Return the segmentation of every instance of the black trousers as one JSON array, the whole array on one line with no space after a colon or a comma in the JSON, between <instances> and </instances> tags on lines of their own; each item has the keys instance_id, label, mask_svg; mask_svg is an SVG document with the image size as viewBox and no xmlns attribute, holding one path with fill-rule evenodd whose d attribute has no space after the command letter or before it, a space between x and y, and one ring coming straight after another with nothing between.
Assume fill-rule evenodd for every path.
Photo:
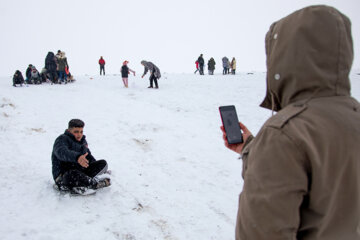
<instances>
[{"instance_id":1,"label":"black trousers","mask_svg":"<svg viewBox=\"0 0 360 240\"><path fill-rule=\"evenodd\" d=\"M107 170L107 162L104 160L99 160L89 164L89 168L73 169L67 171L61 175L56 179L56 183L59 187L60 188L63 186L67 188L71 189L74 187L84 187L95 188L97 184L97 179L93 179L98 175L106 172Z\"/></svg>"},{"instance_id":2,"label":"black trousers","mask_svg":"<svg viewBox=\"0 0 360 240\"><path fill-rule=\"evenodd\" d=\"M204 75L204 65L200 65L200 72L199 70L200 74L200 75Z\"/></svg>"},{"instance_id":3,"label":"black trousers","mask_svg":"<svg viewBox=\"0 0 360 240\"><path fill-rule=\"evenodd\" d=\"M105 75L105 66L104 65L100 65L100 76L103 71L103 75Z\"/></svg>"},{"instance_id":4,"label":"black trousers","mask_svg":"<svg viewBox=\"0 0 360 240\"><path fill-rule=\"evenodd\" d=\"M154 74L151 74L149 81L150 79L150 87L153 87L153 82L155 82L155 87L158 88L158 84L157 77L156 78Z\"/></svg>"}]
</instances>

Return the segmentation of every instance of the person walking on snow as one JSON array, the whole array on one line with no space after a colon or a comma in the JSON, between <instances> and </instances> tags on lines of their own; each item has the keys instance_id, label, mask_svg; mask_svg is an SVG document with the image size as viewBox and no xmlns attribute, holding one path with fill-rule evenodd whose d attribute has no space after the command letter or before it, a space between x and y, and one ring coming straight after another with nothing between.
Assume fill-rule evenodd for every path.
<instances>
[{"instance_id":1,"label":"person walking on snow","mask_svg":"<svg viewBox=\"0 0 360 240\"><path fill-rule=\"evenodd\" d=\"M205 62L203 56L203 54L200 54L200 55L197 61L198 61L198 62L200 69L200 75L204 75L204 66Z\"/></svg>"},{"instance_id":2,"label":"person walking on snow","mask_svg":"<svg viewBox=\"0 0 360 240\"><path fill-rule=\"evenodd\" d=\"M125 87L128 88L128 78L129 72L132 72L134 75L135 77L135 71L131 70L127 65L129 62L130 61L125 61L124 60L123 65L121 68L121 73L123 82Z\"/></svg>"},{"instance_id":3,"label":"person walking on snow","mask_svg":"<svg viewBox=\"0 0 360 240\"><path fill-rule=\"evenodd\" d=\"M196 63L196 69L194 73L195 75L199 70L199 63L196 59L195 65Z\"/></svg>"},{"instance_id":4,"label":"person walking on snow","mask_svg":"<svg viewBox=\"0 0 360 240\"><path fill-rule=\"evenodd\" d=\"M226 134L222 128L225 146L241 155L243 163L242 174L244 180L243 189L239 201L236 229L236 240L254 239L279 240L360 240L360 176L360 103L352 97L349 76L354 55L350 19L334 8L322 5L303 8L272 24L266 36L265 45L267 61L266 96L260 106L276 112L260 129L255 138L243 123L238 123L243 132L244 143L228 145Z\"/></svg>"},{"instance_id":5,"label":"person walking on snow","mask_svg":"<svg viewBox=\"0 0 360 240\"><path fill-rule=\"evenodd\" d=\"M155 82L155 88L157 89L159 88L158 83L158 79L162 78L161 77L161 74L159 69L156 65L151 62L148 62L143 60L141 63L144 67L144 72L142 76L142 78L146 75L149 70L150 72L150 76L149 81L150 79L150 86L147 88L153 88L153 82Z\"/></svg>"},{"instance_id":6,"label":"person walking on snow","mask_svg":"<svg viewBox=\"0 0 360 240\"><path fill-rule=\"evenodd\" d=\"M100 66L100 76L102 73L102 71L104 76L105 74L105 61L102 56L101 56L98 62Z\"/></svg>"}]
</instances>

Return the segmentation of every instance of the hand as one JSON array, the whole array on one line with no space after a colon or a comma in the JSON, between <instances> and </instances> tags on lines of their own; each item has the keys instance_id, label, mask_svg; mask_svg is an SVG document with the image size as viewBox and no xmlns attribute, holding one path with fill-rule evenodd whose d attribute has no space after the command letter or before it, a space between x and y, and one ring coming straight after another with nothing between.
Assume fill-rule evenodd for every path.
<instances>
[{"instance_id":1,"label":"hand","mask_svg":"<svg viewBox=\"0 0 360 240\"><path fill-rule=\"evenodd\" d=\"M88 152L82 155L78 158L78 162L82 167L87 168L89 166L89 162L86 158L86 157L88 154Z\"/></svg>"},{"instance_id":2,"label":"hand","mask_svg":"<svg viewBox=\"0 0 360 240\"><path fill-rule=\"evenodd\" d=\"M145 77L144 76L143 74L141 78Z\"/></svg>"},{"instance_id":3,"label":"hand","mask_svg":"<svg viewBox=\"0 0 360 240\"><path fill-rule=\"evenodd\" d=\"M224 127L222 125L220 128L223 133L223 138L225 146L229 149L239 154L241 154L244 145L249 136L251 136L252 135L250 131L246 128L247 127L240 122L239 123L241 130L242 128L243 136L243 143L233 144L229 144L226 138L226 135Z\"/></svg>"},{"instance_id":4,"label":"hand","mask_svg":"<svg viewBox=\"0 0 360 240\"><path fill-rule=\"evenodd\" d=\"M135 70L133 73L135 77Z\"/></svg>"}]
</instances>

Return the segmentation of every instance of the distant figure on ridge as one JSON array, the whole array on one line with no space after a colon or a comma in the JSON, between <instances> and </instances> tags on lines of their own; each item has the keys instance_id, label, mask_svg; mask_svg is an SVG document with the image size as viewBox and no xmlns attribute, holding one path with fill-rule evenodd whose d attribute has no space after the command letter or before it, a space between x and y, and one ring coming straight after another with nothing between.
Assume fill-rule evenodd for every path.
<instances>
[{"instance_id":1,"label":"distant figure on ridge","mask_svg":"<svg viewBox=\"0 0 360 240\"><path fill-rule=\"evenodd\" d=\"M144 67L144 72L142 76L142 78L146 75L149 70L150 72L150 76L149 81L150 79L150 86L147 88L153 88L153 82L155 82L155 88L157 89L159 88L158 83L158 79L162 78L161 77L161 74L159 69L156 65L151 62L148 62L143 60L141 63Z\"/></svg>"},{"instance_id":2,"label":"distant figure on ridge","mask_svg":"<svg viewBox=\"0 0 360 240\"><path fill-rule=\"evenodd\" d=\"M105 61L102 56L101 56L98 62L99 62L100 68L100 76L103 71L103 75L105 75Z\"/></svg>"},{"instance_id":3,"label":"distant figure on ridge","mask_svg":"<svg viewBox=\"0 0 360 240\"><path fill-rule=\"evenodd\" d=\"M223 68L223 75L229 74L228 73L229 65L229 61L227 57L226 56L222 58Z\"/></svg>"},{"instance_id":4,"label":"distant figure on ridge","mask_svg":"<svg viewBox=\"0 0 360 240\"><path fill-rule=\"evenodd\" d=\"M196 65L196 69L194 73L195 75L199 70L199 63L197 59L195 63Z\"/></svg>"},{"instance_id":5,"label":"distant figure on ridge","mask_svg":"<svg viewBox=\"0 0 360 240\"><path fill-rule=\"evenodd\" d=\"M121 68L121 73L123 82L125 87L128 88L128 78L129 72L132 72L134 75L135 77L135 71L132 70L126 65L130 62L126 60L123 62L123 66Z\"/></svg>"},{"instance_id":6,"label":"distant figure on ridge","mask_svg":"<svg viewBox=\"0 0 360 240\"><path fill-rule=\"evenodd\" d=\"M51 82L54 83L56 82L58 77L57 74L57 60L53 52L48 52L48 53L45 59L45 67L47 71L47 73L49 77Z\"/></svg>"},{"instance_id":7,"label":"distant figure on ridge","mask_svg":"<svg viewBox=\"0 0 360 240\"><path fill-rule=\"evenodd\" d=\"M59 79L59 84L64 83L66 84L67 82L67 76L66 71L68 71L68 64L67 59L65 53L66 52L60 52L60 55L58 59L58 65Z\"/></svg>"},{"instance_id":8,"label":"distant figure on ridge","mask_svg":"<svg viewBox=\"0 0 360 240\"><path fill-rule=\"evenodd\" d=\"M18 70L17 69L13 77L13 86L16 87L16 84L20 84L21 87L23 83L24 85L24 79L22 73Z\"/></svg>"},{"instance_id":9,"label":"distant figure on ridge","mask_svg":"<svg viewBox=\"0 0 360 240\"><path fill-rule=\"evenodd\" d=\"M200 54L200 55L197 61L198 61L200 69L200 75L204 75L204 66L205 62L203 58L203 54Z\"/></svg>"},{"instance_id":10,"label":"distant figure on ridge","mask_svg":"<svg viewBox=\"0 0 360 240\"><path fill-rule=\"evenodd\" d=\"M234 76L235 75L236 69L236 61L234 56L233 58L230 65L231 69L231 72Z\"/></svg>"},{"instance_id":11,"label":"distant figure on ridge","mask_svg":"<svg viewBox=\"0 0 360 240\"><path fill-rule=\"evenodd\" d=\"M211 57L209 61L208 62L208 69L209 75L213 75L214 73L216 63L214 59L214 58Z\"/></svg>"}]
</instances>

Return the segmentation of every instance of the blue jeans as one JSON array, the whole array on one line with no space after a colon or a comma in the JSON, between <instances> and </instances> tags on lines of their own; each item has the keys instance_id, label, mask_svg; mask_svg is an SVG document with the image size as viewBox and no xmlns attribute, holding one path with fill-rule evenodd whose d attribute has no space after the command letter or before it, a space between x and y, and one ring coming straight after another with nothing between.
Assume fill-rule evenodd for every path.
<instances>
[{"instance_id":1,"label":"blue jeans","mask_svg":"<svg viewBox=\"0 0 360 240\"><path fill-rule=\"evenodd\" d=\"M67 80L67 73L66 75L65 71L59 71L59 81L66 82Z\"/></svg>"}]
</instances>

